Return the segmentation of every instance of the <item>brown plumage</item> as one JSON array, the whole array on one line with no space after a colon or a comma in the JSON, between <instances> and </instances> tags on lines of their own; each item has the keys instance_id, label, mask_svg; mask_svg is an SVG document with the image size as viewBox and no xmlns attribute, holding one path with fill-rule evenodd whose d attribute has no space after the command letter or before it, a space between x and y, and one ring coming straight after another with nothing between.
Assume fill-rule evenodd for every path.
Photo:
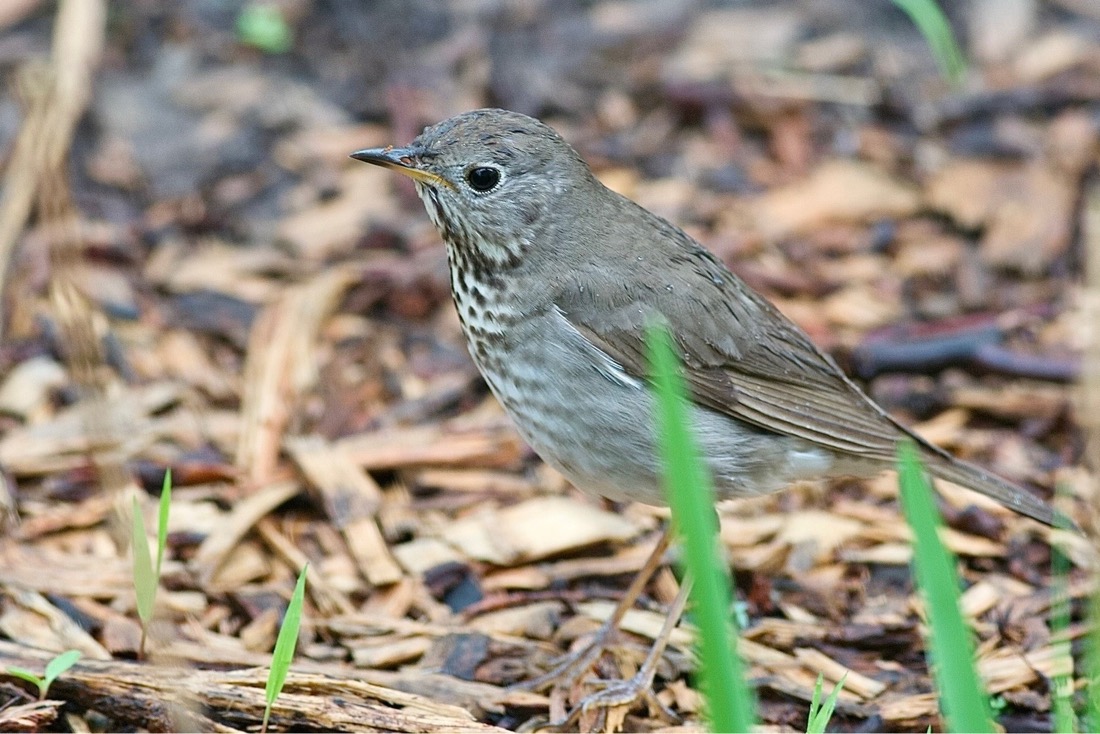
<instances>
[{"instance_id":1,"label":"brown plumage","mask_svg":"<svg viewBox=\"0 0 1100 734\"><path fill-rule=\"evenodd\" d=\"M540 455L583 490L614 497L664 504L653 438L652 400L647 385L645 326L655 320L666 323L680 352L694 404L691 419L720 496L740 496L775 491L797 479L819 476L870 475L893 465L898 439L914 438L931 473L981 493L1043 523L1053 524L1052 508L1032 494L922 440L876 405L798 328L682 230L603 186L571 147L551 129L532 118L501 110L478 110L429 128L407 148L368 149L353 156L413 176L429 213L447 243L455 302L475 361L520 430Z\"/></svg>"}]
</instances>

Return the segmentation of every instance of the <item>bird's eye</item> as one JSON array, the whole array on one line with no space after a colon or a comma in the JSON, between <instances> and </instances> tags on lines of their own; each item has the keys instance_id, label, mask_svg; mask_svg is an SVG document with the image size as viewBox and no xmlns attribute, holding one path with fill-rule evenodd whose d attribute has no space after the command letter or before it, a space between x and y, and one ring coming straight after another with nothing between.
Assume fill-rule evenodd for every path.
<instances>
[{"instance_id":1,"label":"bird's eye","mask_svg":"<svg viewBox=\"0 0 1100 734\"><path fill-rule=\"evenodd\" d=\"M500 181L501 175L499 170L495 168L486 166L480 166L469 169L465 176L467 182L475 191L483 193L488 192L498 185Z\"/></svg>"}]
</instances>

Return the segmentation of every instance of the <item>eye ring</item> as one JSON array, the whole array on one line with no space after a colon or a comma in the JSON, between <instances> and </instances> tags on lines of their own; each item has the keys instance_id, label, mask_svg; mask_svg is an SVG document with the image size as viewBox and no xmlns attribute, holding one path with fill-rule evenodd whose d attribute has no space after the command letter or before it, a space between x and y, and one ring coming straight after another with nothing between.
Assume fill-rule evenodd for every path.
<instances>
[{"instance_id":1,"label":"eye ring","mask_svg":"<svg viewBox=\"0 0 1100 734\"><path fill-rule=\"evenodd\" d=\"M494 167L481 165L472 167L465 172L465 179L468 185L477 193L487 193L495 188L499 185L501 178L501 174L500 170Z\"/></svg>"}]
</instances>

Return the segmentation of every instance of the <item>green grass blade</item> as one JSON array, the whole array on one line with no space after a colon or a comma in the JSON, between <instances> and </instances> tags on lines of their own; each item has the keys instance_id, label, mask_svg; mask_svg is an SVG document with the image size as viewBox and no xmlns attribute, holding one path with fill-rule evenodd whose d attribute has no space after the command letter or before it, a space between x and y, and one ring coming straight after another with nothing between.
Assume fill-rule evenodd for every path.
<instances>
[{"instance_id":1,"label":"green grass blade","mask_svg":"<svg viewBox=\"0 0 1100 734\"><path fill-rule=\"evenodd\" d=\"M821 726L820 731L824 732L827 725L831 719L834 712L846 679L846 672L837 683L826 700L819 714L821 718Z\"/></svg>"},{"instance_id":2,"label":"green grass blade","mask_svg":"<svg viewBox=\"0 0 1100 734\"><path fill-rule=\"evenodd\" d=\"M1088 694L1086 702L1086 714L1088 718L1086 730L1096 730L1100 725L1100 591L1095 591L1089 596L1088 615L1088 632L1085 638L1085 666L1088 679Z\"/></svg>"},{"instance_id":3,"label":"green grass blade","mask_svg":"<svg viewBox=\"0 0 1100 734\"><path fill-rule=\"evenodd\" d=\"M272 706L281 692L294 656L300 627L308 567L307 563L301 571L287 608L275 645L265 691L266 705L261 730L266 732Z\"/></svg>"},{"instance_id":4,"label":"green grass blade","mask_svg":"<svg viewBox=\"0 0 1100 734\"><path fill-rule=\"evenodd\" d=\"M955 86L960 83L966 68L965 58L956 40L950 24L935 0L893 0L894 4L907 14L926 40L943 74Z\"/></svg>"},{"instance_id":5,"label":"green grass blade","mask_svg":"<svg viewBox=\"0 0 1100 734\"><path fill-rule=\"evenodd\" d=\"M158 582L161 576L162 562L166 547L170 508L172 484L171 468L168 468L165 473L159 505L158 516L157 541L157 554L155 566L155 574Z\"/></svg>"},{"instance_id":6,"label":"green grass blade","mask_svg":"<svg viewBox=\"0 0 1100 734\"><path fill-rule=\"evenodd\" d=\"M45 674L44 678L47 688L59 677L75 665L83 655L79 650L68 650L56 656L48 662L45 668Z\"/></svg>"},{"instance_id":7,"label":"green grass blade","mask_svg":"<svg viewBox=\"0 0 1100 734\"><path fill-rule=\"evenodd\" d=\"M1056 664L1056 672L1052 677L1052 687L1053 731L1071 734L1076 730L1077 724L1073 704L1073 660L1069 644L1070 604L1068 588L1069 559L1057 544L1052 544L1051 619L1051 637L1055 647L1057 658L1065 661L1066 670L1060 670L1062 664ZM1068 497L1068 488L1060 483L1056 488L1057 499ZM1064 516L1060 513L1056 515L1056 524L1064 530L1067 525Z\"/></svg>"},{"instance_id":8,"label":"green grass blade","mask_svg":"<svg viewBox=\"0 0 1100 734\"><path fill-rule=\"evenodd\" d=\"M970 632L962 616L959 605L959 584L954 557L939 539L940 518L933 502L931 488L918 458L916 446L910 441L902 441L898 448L901 503L914 536L914 554L913 563L916 580L926 604L930 624L929 659L936 681L948 729L959 732L995 732L987 696L980 684L974 664L974 647Z\"/></svg>"},{"instance_id":9,"label":"green grass blade","mask_svg":"<svg viewBox=\"0 0 1100 734\"><path fill-rule=\"evenodd\" d=\"M823 734L824 727L819 728L819 722L818 717L821 707L821 698L823 690L823 674L819 673L815 685L810 704L807 721L806 734Z\"/></svg>"},{"instance_id":10,"label":"green grass blade","mask_svg":"<svg viewBox=\"0 0 1100 734\"><path fill-rule=\"evenodd\" d=\"M148 625L153 613L157 584L157 580L153 567L142 512L136 497L133 500L132 513L133 521L132 530L133 580L138 614L144 627Z\"/></svg>"},{"instance_id":11,"label":"green grass blade","mask_svg":"<svg viewBox=\"0 0 1100 734\"><path fill-rule=\"evenodd\" d=\"M731 633L731 586L726 563L719 561L714 495L708 472L700 460L689 428L684 389L677 358L666 328L651 328L647 336L657 400L659 442L666 480L666 489L673 512L673 522L682 542L687 570L696 580L691 591L693 615L700 632L699 654L701 685L712 730L724 732L750 732L754 722L754 704L736 651L737 635Z\"/></svg>"},{"instance_id":12,"label":"green grass blade","mask_svg":"<svg viewBox=\"0 0 1100 734\"><path fill-rule=\"evenodd\" d=\"M812 698L806 729L807 734L824 734L833 714L846 678L846 674L839 680L823 703L821 697L823 682L823 675L819 673Z\"/></svg>"}]
</instances>

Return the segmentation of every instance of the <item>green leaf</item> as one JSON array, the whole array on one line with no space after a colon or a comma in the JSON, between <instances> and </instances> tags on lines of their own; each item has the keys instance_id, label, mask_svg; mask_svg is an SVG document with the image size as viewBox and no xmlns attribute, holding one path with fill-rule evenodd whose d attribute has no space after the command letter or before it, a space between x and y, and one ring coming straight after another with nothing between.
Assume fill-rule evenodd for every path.
<instances>
[{"instance_id":1,"label":"green leaf","mask_svg":"<svg viewBox=\"0 0 1100 734\"><path fill-rule=\"evenodd\" d=\"M280 9L274 5L262 2L251 2L242 9L237 20L237 34L241 42L271 54L284 53L293 46L293 34Z\"/></svg>"},{"instance_id":2,"label":"green leaf","mask_svg":"<svg viewBox=\"0 0 1100 734\"><path fill-rule=\"evenodd\" d=\"M808 716L807 734L819 734L815 728L817 716L820 709L823 684L823 674L819 673L815 682L814 690L811 698Z\"/></svg>"},{"instance_id":3,"label":"green leaf","mask_svg":"<svg viewBox=\"0 0 1100 734\"><path fill-rule=\"evenodd\" d=\"M77 650L68 650L61 653L48 662L45 669L45 681L48 688L56 679L74 666L79 661L82 656L81 652Z\"/></svg>"},{"instance_id":4,"label":"green leaf","mask_svg":"<svg viewBox=\"0 0 1100 734\"><path fill-rule=\"evenodd\" d=\"M657 401L659 442L664 469L667 495L671 504L674 527L680 536L687 572L696 580L691 589L693 616L700 633L699 649L701 689L704 695L712 730L725 732L750 732L755 718L752 695L744 677L742 664L736 652L738 639L730 618L731 587L727 565L719 554L714 496L709 473L699 458L689 426L685 389L671 340L665 327L650 328L647 337Z\"/></svg>"},{"instance_id":5,"label":"green leaf","mask_svg":"<svg viewBox=\"0 0 1100 734\"><path fill-rule=\"evenodd\" d=\"M945 718L950 731L967 732L996 732L989 707L989 698L982 689L974 665L974 647L970 632L961 614L959 603L959 585L954 556L940 541L939 530L941 521L932 499L930 486L919 460L915 443L907 440L899 443L898 456L902 507L914 536L914 552L913 563L916 580L926 604L930 625L929 662L935 677Z\"/></svg>"},{"instance_id":6,"label":"green leaf","mask_svg":"<svg viewBox=\"0 0 1100 734\"><path fill-rule=\"evenodd\" d=\"M38 688L40 698L44 698L48 689L48 685L46 681L35 674L25 669L18 667L7 667L5 672L11 676L24 680L34 685Z\"/></svg>"},{"instance_id":7,"label":"green leaf","mask_svg":"<svg viewBox=\"0 0 1100 734\"><path fill-rule=\"evenodd\" d=\"M133 500L132 514L133 520L132 534L133 576L137 610L143 626L147 626L152 617L157 587L157 578L154 572L142 512L136 497Z\"/></svg>"},{"instance_id":8,"label":"green leaf","mask_svg":"<svg viewBox=\"0 0 1100 734\"><path fill-rule=\"evenodd\" d=\"M820 700L823 682L823 675L819 673L812 698L806 730L807 734L824 734L827 726L832 717L834 711L846 678L846 672L834 687L832 691L823 703Z\"/></svg>"},{"instance_id":9,"label":"green leaf","mask_svg":"<svg viewBox=\"0 0 1100 734\"><path fill-rule=\"evenodd\" d=\"M1077 730L1076 716L1073 707L1073 659L1069 643L1070 603L1068 588L1069 559L1057 543L1052 543L1051 608L1051 639L1057 657L1065 662L1055 666L1060 669L1064 664L1066 672L1060 672L1052 676L1052 686L1053 731L1069 734ZM1069 498L1069 487L1059 482L1056 486L1056 499ZM1056 525L1064 530L1068 524L1065 515L1059 512L1056 516Z\"/></svg>"},{"instance_id":10,"label":"green leaf","mask_svg":"<svg viewBox=\"0 0 1100 734\"><path fill-rule=\"evenodd\" d=\"M75 650L68 650L57 655L46 664L44 677L40 677L25 669L18 667L8 667L5 672L9 675L27 681L37 687L40 699L46 698L49 688L56 679L67 671L82 657L82 652Z\"/></svg>"},{"instance_id":11,"label":"green leaf","mask_svg":"<svg viewBox=\"0 0 1100 734\"><path fill-rule=\"evenodd\" d=\"M1089 729L1096 728L1100 722L1100 591L1095 591L1089 596L1088 615L1088 632L1085 638L1085 665L1089 683L1086 710L1088 718Z\"/></svg>"},{"instance_id":12,"label":"green leaf","mask_svg":"<svg viewBox=\"0 0 1100 734\"><path fill-rule=\"evenodd\" d=\"M966 68L966 62L952 31L950 24L935 0L893 0L894 4L907 14L927 41L943 75L953 84L959 85Z\"/></svg>"},{"instance_id":13,"label":"green leaf","mask_svg":"<svg viewBox=\"0 0 1100 734\"><path fill-rule=\"evenodd\" d=\"M172 489L172 479L171 468L167 468L163 479L162 490L159 503L157 537L157 554L155 566L155 575L158 582L161 577L162 563L166 547Z\"/></svg>"},{"instance_id":14,"label":"green leaf","mask_svg":"<svg viewBox=\"0 0 1100 734\"><path fill-rule=\"evenodd\" d=\"M265 691L266 705L261 730L266 731L271 709L283 687L295 652L300 627L308 567L308 562L301 570L293 593L288 605L275 645Z\"/></svg>"}]
</instances>

